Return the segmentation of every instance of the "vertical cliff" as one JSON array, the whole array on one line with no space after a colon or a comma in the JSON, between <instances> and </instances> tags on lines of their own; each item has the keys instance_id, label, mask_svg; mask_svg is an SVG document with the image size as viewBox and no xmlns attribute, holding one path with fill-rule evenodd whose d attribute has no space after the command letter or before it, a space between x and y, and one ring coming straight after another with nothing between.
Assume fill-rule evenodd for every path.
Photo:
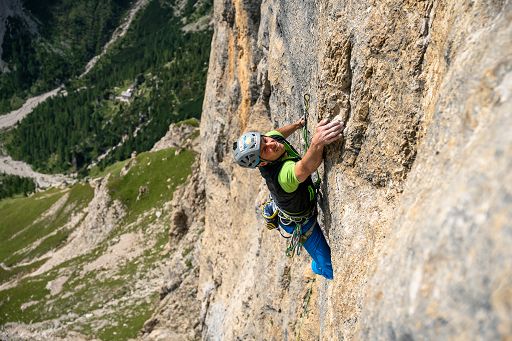
<instances>
[{"instance_id":1,"label":"vertical cliff","mask_svg":"<svg viewBox=\"0 0 512 341\"><path fill-rule=\"evenodd\" d=\"M211 340L256 339L357 339L472 338L497 339L512 335L512 224L512 71L512 2L508 0L484 1L325 1L311 2L270 0L256 1L227 0L214 2L215 29L201 127L201 172L205 182L206 215L200 260L199 297L202 301L203 338ZM303 108L302 95L311 94L310 130L323 118L339 118L346 122L345 139L328 147L321 170L323 199L320 203L322 227L331 247L335 277L332 282L303 275L311 262L305 252L292 260L284 257L285 242L276 231L266 231L254 208L268 194L258 172L239 168L231 161L231 144L244 130L266 131L299 119ZM298 135L291 141L300 144Z\"/></svg>"}]
</instances>

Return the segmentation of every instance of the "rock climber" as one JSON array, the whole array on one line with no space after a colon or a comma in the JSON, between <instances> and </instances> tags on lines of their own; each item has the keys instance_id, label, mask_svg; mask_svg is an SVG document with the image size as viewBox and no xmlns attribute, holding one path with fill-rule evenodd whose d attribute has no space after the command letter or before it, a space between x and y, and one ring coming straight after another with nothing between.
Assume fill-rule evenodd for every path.
<instances>
[{"instance_id":1,"label":"rock climber","mask_svg":"<svg viewBox=\"0 0 512 341\"><path fill-rule=\"evenodd\" d=\"M310 145L302 159L295 149L286 139L293 133L305 125L305 120L302 118L296 122L266 133L252 132L244 133L233 145L233 155L236 163L243 167L250 168L258 168L267 185L270 192L270 200L263 204L262 213L267 223L267 227L279 227L293 236L298 234L298 241L312 257L311 267L313 272L328 279L333 279L333 273L330 249L320 228L317 219L316 190L311 176L318 168L322 162L324 146L332 143L342 138L343 123L339 121L329 121L325 119L320 121L312 138Z\"/></svg>"}]
</instances>

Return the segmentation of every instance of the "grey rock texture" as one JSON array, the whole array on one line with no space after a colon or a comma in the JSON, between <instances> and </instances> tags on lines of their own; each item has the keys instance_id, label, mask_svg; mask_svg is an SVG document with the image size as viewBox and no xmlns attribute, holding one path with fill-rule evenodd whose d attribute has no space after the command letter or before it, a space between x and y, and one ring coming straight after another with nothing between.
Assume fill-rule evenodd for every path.
<instances>
[{"instance_id":1,"label":"grey rock texture","mask_svg":"<svg viewBox=\"0 0 512 341\"><path fill-rule=\"evenodd\" d=\"M205 182L206 204L205 225L200 256L199 297L202 302L203 340L263 339L267 340L422 339L506 339L512 337L512 179L512 1L327 1L309 2L269 0L251 1L216 1L214 7L214 33L201 130L201 172ZM324 165L320 168L324 198L320 205L322 226L331 247L335 277L332 282L303 275L311 260L305 253L291 260L284 256L285 243L275 232L265 230L254 209L267 193L258 172L238 168L232 163L230 146L241 132L254 129L265 131L297 120L302 113L304 92L311 95L309 125L312 132L320 118L340 118L346 122L345 139L327 148ZM291 142L301 144L297 133Z\"/></svg>"}]
</instances>

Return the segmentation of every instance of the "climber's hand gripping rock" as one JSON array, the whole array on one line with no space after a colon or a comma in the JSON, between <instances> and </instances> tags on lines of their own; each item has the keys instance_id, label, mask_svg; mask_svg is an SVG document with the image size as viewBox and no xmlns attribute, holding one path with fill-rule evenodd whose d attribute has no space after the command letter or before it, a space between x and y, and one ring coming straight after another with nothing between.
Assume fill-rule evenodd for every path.
<instances>
[{"instance_id":1,"label":"climber's hand gripping rock","mask_svg":"<svg viewBox=\"0 0 512 341\"><path fill-rule=\"evenodd\" d=\"M342 138L342 133L344 126L342 122L337 120L330 122L326 119L319 122L312 139L311 144L303 158L296 165L294 170L298 181L301 182L305 181L312 173L316 171L322 162L323 150L324 146L332 143Z\"/></svg>"},{"instance_id":2,"label":"climber's hand gripping rock","mask_svg":"<svg viewBox=\"0 0 512 341\"><path fill-rule=\"evenodd\" d=\"M344 130L344 125L341 121L337 120L329 122L327 119L322 119L324 120L320 121L317 127L310 146L316 145L320 146L324 146L332 143L337 140L341 139L343 128Z\"/></svg>"}]
</instances>

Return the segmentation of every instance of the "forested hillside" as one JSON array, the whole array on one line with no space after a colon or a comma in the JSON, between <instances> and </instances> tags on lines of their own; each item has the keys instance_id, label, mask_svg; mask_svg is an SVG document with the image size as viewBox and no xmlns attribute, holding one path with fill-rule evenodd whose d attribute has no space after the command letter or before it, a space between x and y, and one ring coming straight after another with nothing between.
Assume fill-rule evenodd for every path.
<instances>
[{"instance_id":1,"label":"forested hillside","mask_svg":"<svg viewBox=\"0 0 512 341\"><path fill-rule=\"evenodd\" d=\"M7 67L0 75L0 115L21 106L26 98L54 88L82 71L84 64L95 55L99 53L131 4L132 0L52 0L46 1L22 0L26 18L31 18L30 25L22 17L12 16L7 18L6 29L2 46L2 60L7 63Z\"/></svg>"},{"instance_id":2,"label":"forested hillside","mask_svg":"<svg viewBox=\"0 0 512 341\"><path fill-rule=\"evenodd\" d=\"M23 160L33 165L36 169L48 172L63 172L68 171L86 174L91 163L98 163L101 167L129 157L133 151L141 152L147 150L165 134L170 123L193 117L200 117L212 33L208 25L191 30L183 30L184 26L208 17L212 7L211 1L198 2L190 0L182 4L162 1L151 1L136 18L125 36L113 46L94 68L83 79L74 78L68 84L65 91L36 108L21 124L6 137L8 151L14 158Z\"/></svg>"},{"instance_id":3,"label":"forested hillside","mask_svg":"<svg viewBox=\"0 0 512 341\"><path fill-rule=\"evenodd\" d=\"M0 200L4 198L12 196L17 194L21 194L26 195L35 191L36 184L32 179L25 177L16 176L3 173L0 173Z\"/></svg>"}]
</instances>

